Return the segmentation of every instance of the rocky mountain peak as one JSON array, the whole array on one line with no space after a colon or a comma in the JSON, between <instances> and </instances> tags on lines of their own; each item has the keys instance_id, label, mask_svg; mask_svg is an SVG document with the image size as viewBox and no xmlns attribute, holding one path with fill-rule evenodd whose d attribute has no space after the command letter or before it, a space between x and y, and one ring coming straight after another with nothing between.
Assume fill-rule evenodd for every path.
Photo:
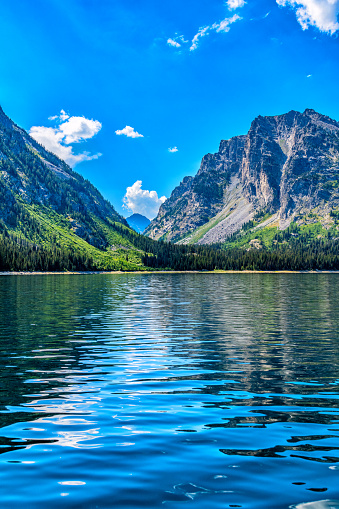
<instances>
[{"instance_id":1,"label":"rocky mountain peak","mask_svg":"<svg viewBox=\"0 0 339 509\"><path fill-rule=\"evenodd\" d=\"M157 217L146 230L147 234L156 239L163 238L174 241L196 241L200 243L209 243L224 240L257 214L265 211L275 216L278 226L285 228L295 216L318 207L325 213L339 205L338 197L339 177L339 122L310 109L306 109L303 113L292 110L285 114L273 116L258 116L253 120L247 135L234 137L228 140L221 140L218 153L205 155L196 176L182 182L162 206ZM328 186L328 181L333 182L333 186Z\"/></svg>"},{"instance_id":2,"label":"rocky mountain peak","mask_svg":"<svg viewBox=\"0 0 339 509\"><path fill-rule=\"evenodd\" d=\"M150 224L150 220L145 216L141 214L137 213L135 213L130 216L126 218L126 220L129 226L137 232L142 234L146 227Z\"/></svg>"}]
</instances>

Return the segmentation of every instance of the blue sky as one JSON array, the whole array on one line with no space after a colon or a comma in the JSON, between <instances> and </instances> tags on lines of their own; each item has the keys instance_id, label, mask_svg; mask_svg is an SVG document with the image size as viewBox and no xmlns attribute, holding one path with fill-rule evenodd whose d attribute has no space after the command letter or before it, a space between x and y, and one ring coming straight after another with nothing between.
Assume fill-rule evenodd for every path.
<instances>
[{"instance_id":1,"label":"blue sky","mask_svg":"<svg viewBox=\"0 0 339 509\"><path fill-rule=\"evenodd\" d=\"M0 105L14 121L68 161L80 173L94 183L119 212L126 216L133 211L151 216L184 176L196 174L203 154L217 151L220 140L247 132L256 115L277 115L288 111L312 108L339 121L339 22L339 0L211 0L207 1L189 0L128 0L16 0L2 0L0 16ZM123 197L132 209L123 209Z\"/></svg>"}]
</instances>

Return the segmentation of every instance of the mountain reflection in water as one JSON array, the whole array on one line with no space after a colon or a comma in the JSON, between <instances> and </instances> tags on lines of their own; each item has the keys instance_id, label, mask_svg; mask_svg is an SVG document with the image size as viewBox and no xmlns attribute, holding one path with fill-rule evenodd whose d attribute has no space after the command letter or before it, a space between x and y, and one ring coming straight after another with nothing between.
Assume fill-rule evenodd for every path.
<instances>
[{"instance_id":1,"label":"mountain reflection in water","mask_svg":"<svg viewBox=\"0 0 339 509\"><path fill-rule=\"evenodd\" d=\"M338 386L339 308L337 303L339 276L335 274L104 274L88 275L0 276L0 349L1 361L0 410L0 492L2 507L19 508L24 502L27 507L150 508L156 507L209 509L233 507L252 508L338 508L339 436Z\"/></svg>"}]
</instances>

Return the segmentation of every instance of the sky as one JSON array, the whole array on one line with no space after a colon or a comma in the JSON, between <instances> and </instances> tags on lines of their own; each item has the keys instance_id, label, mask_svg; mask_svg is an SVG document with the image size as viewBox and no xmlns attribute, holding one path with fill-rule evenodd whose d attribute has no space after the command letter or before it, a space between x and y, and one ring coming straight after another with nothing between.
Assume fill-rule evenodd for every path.
<instances>
[{"instance_id":1,"label":"sky","mask_svg":"<svg viewBox=\"0 0 339 509\"><path fill-rule=\"evenodd\" d=\"M339 0L143 0L15 0L2 0L0 15L0 104L7 115L42 144L65 160L74 169L92 182L125 218L135 212L153 219L161 205L185 176L196 174L204 154L218 151L220 140L247 133L254 118L259 115L277 115L293 110L303 111L309 107L339 121Z\"/></svg>"}]
</instances>

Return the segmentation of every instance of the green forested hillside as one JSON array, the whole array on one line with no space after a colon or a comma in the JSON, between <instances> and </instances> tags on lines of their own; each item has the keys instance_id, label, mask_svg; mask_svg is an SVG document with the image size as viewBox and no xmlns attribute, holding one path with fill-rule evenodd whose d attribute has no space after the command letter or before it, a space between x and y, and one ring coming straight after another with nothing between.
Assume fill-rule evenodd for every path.
<instances>
[{"instance_id":1,"label":"green forested hillside","mask_svg":"<svg viewBox=\"0 0 339 509\"><path fill-rule=\"evenodd\" d=\"M292 236L293 231L283 232L284 236L292 235L288 243L284 240L264 249L248 249L241 247L227 248L223 245L205 246L179 245L155 241L133 231L120 223L112 223L102 227L102 231L106 231L107 239L116 248L104 249L95 248L72 233L67 234L62 229L57 236L55 228L53 231L55 236L48 241L34 243L21 236L10 233L4 228L0 234L0 270L33 271L98 270L121 270L125 271L136 270L233 270L339 270L339 239L313 239Z\"/></svg>"},{"instance_id":2,"label":"green forested hillside","mask_svg":"<svg viewBox=\"0 0 339 509\"><path fill-rule=\"evenodd\" d=\"M102 270L134 270L143 268L142 254L123 233L118 233L113 227L116 223L127 228L126 222L92 184L70 168L66 163L47 151L7 117L0 108L0 270L40 270L44 267L49 270L96 268Z\"/></svg>"},{"instance_id":3,"label":"green forested hillside","mask_svg":"<svg viewBox=\"0 0 339 509\"><path fill-rule=\"evenodd\" d=\"M294 224L286 232L276 232L277 236L282 235L279 242L273 243L269 249L248 249L241 247L228 247L224 244L216 244L212 246L200 245L181 245L155 241L149 238L126 229L126 236L138 247L144 252L143 262L147 267L155 269L194 270L339 270L339 239L313 239L308 236L303 237L294 236ZM115 227L118 232L124 230L124 226L116 225ZM289 237L289 243L284 239Z\"/></svg>"},{"instance_id":4,"label":"green forested hillside","mask_svg":"<svg viewBox=\"0 0 339 509\"><path fill-rule=\"evenodd\" d=\"M327 229L316 225L303 227L293 224L284 233L274 228L256 230L255 220L246 225L225 244L205 245L177 245L153 240L137 233L129 228L126 222L102 196L96 188L56 156L48 152L8 118L0 108L0 271L129 270L163 270L290 270L339 269L337 216L332 218L335 225Z\"/></svg>"}]
</instances>

